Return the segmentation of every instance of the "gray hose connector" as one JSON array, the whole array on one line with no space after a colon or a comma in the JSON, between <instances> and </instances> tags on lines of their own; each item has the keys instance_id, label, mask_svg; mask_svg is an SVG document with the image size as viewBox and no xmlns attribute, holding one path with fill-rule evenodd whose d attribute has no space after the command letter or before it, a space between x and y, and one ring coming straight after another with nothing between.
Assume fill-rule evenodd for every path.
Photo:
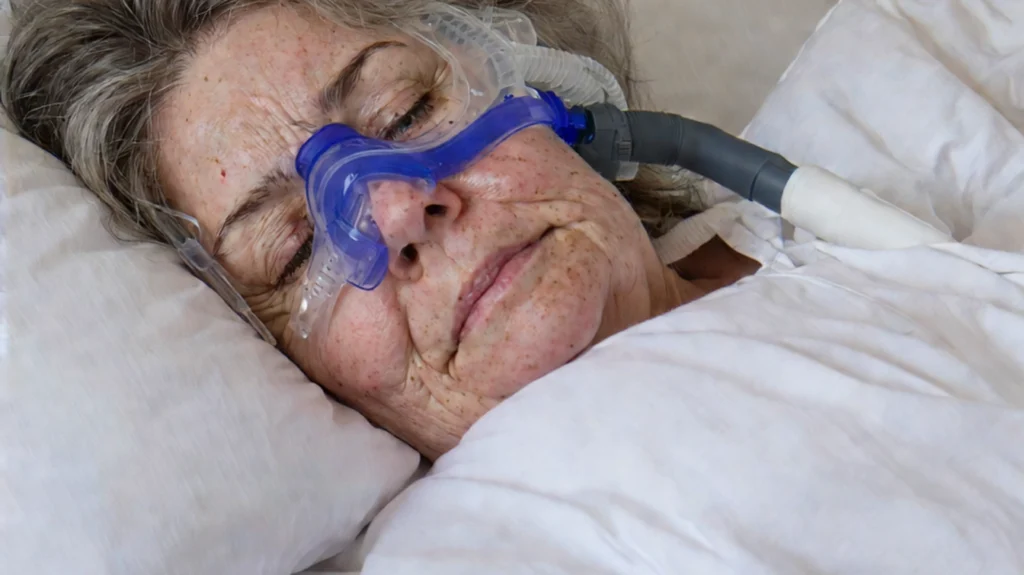
<instances>
[{"instance_id":1,"label":"gray hose connector","mask_svg":"<svg viewBox=\"0 0 1024 575\"><path fill-rule=\"evenodd\" d=\"M631 163L630 157L632 153L633 143L630 126L624 112L610 104L596 104L585 108L587 113L587 129L583 142L574 147L578 154L597 172L610 181L619 181L623 168L623 164Z\"/></svg>"},{"instance_id":2,"label":"gray hose connector","mask_svg":"<svg viewBox=\"0 0 1024 575\"><path fill-rule=\"evenodd\" d=\"M639 111L624 113L629 124L633 142L631 160L644 163L679 166L705 177L746 198L761 204L777 213L781 211L782 196L787 183L797 167L778 154L771 152L732 135L714 126L671 114Z\"/></svg>"},{"instance_id":3,"label":"gray hose connector","mask_svg":"<svg viewBox=\"0 0 1024 575\"><path fill-rule=\"evenodd\" d=\"M636 111L624 112L608 104L587 106L589 138L577 146L577 151L597 171L607 177L615 175L622 163L629 162L681 167L705 177L746 198L761 204L777 213L781 210L782 196L788 181L797 168L781 156L731 135L713 126L668 113Z\"/></svg>"}]
</instances>

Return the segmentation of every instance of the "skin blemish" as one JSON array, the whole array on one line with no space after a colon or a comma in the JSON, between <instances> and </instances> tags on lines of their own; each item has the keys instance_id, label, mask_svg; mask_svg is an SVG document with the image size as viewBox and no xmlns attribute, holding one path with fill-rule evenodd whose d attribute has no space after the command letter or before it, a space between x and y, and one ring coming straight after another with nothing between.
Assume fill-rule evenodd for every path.
<instances>
[{"instance_id":1,"label":"skin blemish","mask_svg":"<svg viewBox=\"0 0 1024 575\"><path fill-rule=\"evenodd\" d=\"M225 182L227 178L226 169L222 168L220 171L220 175L222 183L223 182Z\"/></svg>"}]
</instances>

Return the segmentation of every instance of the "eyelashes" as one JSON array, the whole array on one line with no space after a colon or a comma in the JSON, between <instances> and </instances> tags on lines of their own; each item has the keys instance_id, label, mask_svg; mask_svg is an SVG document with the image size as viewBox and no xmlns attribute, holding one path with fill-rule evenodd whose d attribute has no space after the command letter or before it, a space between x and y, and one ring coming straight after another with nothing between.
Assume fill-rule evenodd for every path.
<instances>
[{"instance_id":1,"label":"eyelashes","mask_svg":"<svg viewBox=\"0 0 1024 575\"><path fill-rule=\"evenodd\" d=\"M433 127L433 122L439 121L438 114L444 111L448 98L451 96L449 82L451 70L445 65L433 71L432 78L423 78L418 83L424 90L416 101L402 114L395 119L378 134L379 139L397 141L406 140L420 136L424 131L429 130Z\"/></svg>"},{"instance_id":2,"label":"eyelashes","mask_svg":"<svg viewBox=\"0 0 1024 575\"><path fill-rule=\"evenodd\" d=\"M408 133L412 129L419 125L432 114L435 108L435 92L432 90L423 94L404 114L400 116L385 128L381 134L379 139L388 140L395 140L400 139Z\"/></svg>"},{"instance_id":3,"label":"eyelashes","mask_svg":"<svg viewBox=\"0 0 1024 575\"><path fill-rule=\"evenodd\" d=\"M302 243L284 269L276 282L276 288L281 289L290 283L301 269L308 261L312 254L312 250L313 236L311 231L306 240Z\"/></svg>"}]
</instances>

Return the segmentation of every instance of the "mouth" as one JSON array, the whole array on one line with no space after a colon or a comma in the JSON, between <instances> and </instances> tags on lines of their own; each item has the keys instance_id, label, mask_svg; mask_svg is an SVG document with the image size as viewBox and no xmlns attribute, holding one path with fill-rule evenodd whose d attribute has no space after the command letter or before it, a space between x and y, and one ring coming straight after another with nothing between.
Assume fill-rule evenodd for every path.
<instances>
[{"instance_id":1,"label":"mouth","mask_svg":"<svg viewBox=\"0 0 1024 575\"><path fill-rule=\"evenodd\" d=\"M527 243L500 250L489 258L475 271L470 282L463 286L458 300L453 328L453 340L458 344L467 332L474 326L491 306L512 286L531 258L538 244L551 232L553 228L544 232L540 237Z\"/></svg>"}]
</instances>

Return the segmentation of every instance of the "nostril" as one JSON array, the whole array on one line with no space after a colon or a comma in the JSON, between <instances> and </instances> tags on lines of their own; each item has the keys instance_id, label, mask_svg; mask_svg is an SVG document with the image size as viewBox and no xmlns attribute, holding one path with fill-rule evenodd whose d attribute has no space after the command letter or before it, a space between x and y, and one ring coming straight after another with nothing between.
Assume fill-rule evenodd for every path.
<instances>
[{"instance_id":1,"label":"nostril","mask_svg":"<svg viewBox=\"0 0 1024 575\"><path fill-rule=\"evenodd\" d=\"M444 205L436 204L431 204L426 206L425 211L428 216L437 217L444 217L447 213L447 209Z\"/></svg>"},{"instance_id":2,"label":"nostril","mask_svg":"<svg viewBox=\"0 0 1024 575\"><path fill-rule=\"evenodd\" d=\"M403 260L407 263L411 264L416 262L418 258L418 252L416 248L411 245L407 245L401 250L400 255Z\"/></svg>"}]
</instances>

